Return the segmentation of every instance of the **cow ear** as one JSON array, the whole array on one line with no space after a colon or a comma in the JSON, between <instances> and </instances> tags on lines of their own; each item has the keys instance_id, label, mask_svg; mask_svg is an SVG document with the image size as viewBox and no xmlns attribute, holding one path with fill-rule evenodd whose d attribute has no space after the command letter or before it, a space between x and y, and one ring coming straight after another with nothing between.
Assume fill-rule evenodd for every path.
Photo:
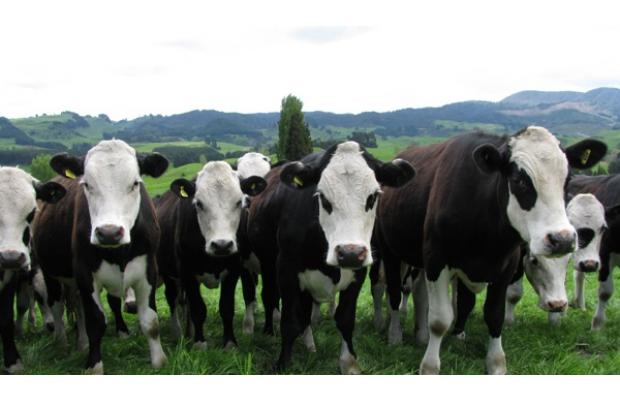
<instances>
[{"instance_id":1,"label":"cow ear","mask_svg":"<svg viewBox=\"0 0 620 400\"><path fill-rule=\"evenodd\" d=\"M288 186L297 189L302 189L314 185L318 183L319 177L315 170L310 166L306 165L298 161L289 164L284 167L280 175L281 181Z\"/></svg>"},{"instance_id":2,"label":"cow ear","mask_svg":"<svg viewBox=\"0 0 620 400\"><path fill-rule=\"evenodd\" d=\"M53 156L50 161L50 165L53 170L58 174L64 177L71 179L75 179L79 176L83 175L84 171L84 158L72 156L66 153L61 153Z\"/></svg>"},{"instance_id":3,"label":"cow ear","mask_svg":"<svg viewBox=\"0 0 620 400\"><path fill-rule=\"evenodd\" d=\"M42 183L34 180L33 184L36 194L36 198L45 202L52 203L56 203L65 196L66 190L63 186L56 182L52 182Z\"/></svg>"},{"instance_id":4,"label":"cow ear","mask_svg":"<svg viewBox=\"0 0 620 400\"><path fill-rule=\"evenodd\" d=\"M502 170L504 162L503 158L498 148L490 144L483 144L475 148L472 155L477 166L482 172L489 173L493 173Z\"/></svg>"},{"instance_id":5,"label":"cow ear","mask_svg":"<svg viewBox=\"0 0 620 400\"><path fill-rule=\"evenodd\" d=\"M617 204L613 206L605 209L605 219L607 223L608 226L614 225L618 222L620 222L620 204Z\"/></svg>"},{"instance_id":6,"label":"cow ear","mask_svg":"<svg viewBox=\"0 0 620 400\"><path fill-rule=\"evenodd\" d=\"M375 169L375 175L378 182L382 185L393 187L400 187L412 179L415 175L415 171L412 165L407 161L400 159L396 159L388 163L384 163Z\"/></svg>"},{"instance_id":7,"label":"cow ear","mask_svg":"<svg viewBox=\"0 0 620 400\"><path fill-rule=\"evenodd\" d=\"M267 185L266 181L262 178L257 176L251 176L247 178L240 181L241 189L243 193L249 196L255 196L259 194L264 190Z\"/></svg>"},{"instance_id":8,"label":"cow ear","mask_svg":"<svg viewBox=\"0 0 620 400\"><path fill-rule=\"evenodd\" d=\"M159 177L167 170L169 163L167 159L162 155L158 153L154 152L155 153L143 154L138 154L137 157L141 176L142 175L148 175L155 178Z\"/></svg>"},{"instance_id":9,"label":"cow ear","mask_svg":"<svg viewBox=\"0 0 620 400\"><path fill-rule=\"evenodd\" d=\"M188 199L193 197L195 193L196 188L194 183L184 178L180 178L172 182L169 189L179 197L184 199Z\"/></svg>"},{"instance_id":10,"label":"cow ear","mask_svg":"<svg viewBox=\"0 0 620 400\"><path fill-rule=\"evenodd\" d=\"M600 161L605 155L607 151L607 147L606 144L598 140L592 139L585 139L565 149L566 156L571 167L577 169L587 169L592 167Z\"/></svg>"}]
</instances>

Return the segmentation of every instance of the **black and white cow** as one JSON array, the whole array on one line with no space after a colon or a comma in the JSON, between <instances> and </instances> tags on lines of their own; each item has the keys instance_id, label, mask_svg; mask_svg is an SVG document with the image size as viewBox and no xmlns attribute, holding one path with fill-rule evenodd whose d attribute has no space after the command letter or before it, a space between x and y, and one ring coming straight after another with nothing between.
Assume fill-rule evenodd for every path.
<instances>
[{"instance_id":1,"label":"black and white cow","mask_svg":"<svg viewBox=\"0 0 620 400\"><path fill-rule=\"evenodd\" d=\"M511 136L502 137L480 133L461 135L436 145L410 148L396 156L410 162L418 173L415 180L398 189L386 189L379 206L377 231L388 282L395 281L398 286L401 261L425 270L429 304L428 323L430 337L420 368L421 374L438 373L440 369L440 344L452 322L454 313L449 293L450 283L455 276L468 291L479 292L487 288L484 316L490 335L486 364L488 374L501 374L506 372L505 356L501 343L506 291L516 269L519 245L526 240L533 255L557 257L573 251L577 234L565 215L564 188L569 176L569 166L588 169L604 156L607 147L600 141L585 140L562 151L558 140L544 128L531 126ZM473 307L475 298L457 296L458 308L467 316ZM390 295L393 309L398 309L401 294Z\"/></svg>"},{"instance_id":2,"label":"black and white cow","mask_svg":"<svg viewBox=\"0 0 620 400\"><path fill-rule=\"evenodd\" d=\"M620 265L620 218L617 214L620 214L620 192L620 174L601 176L574 176L569 185L568 190L570 194L587 193L593 194L605 208L605 217L607 226L602 235L600 246L600 265L595 262L576 264L578 270L585 273L598 271L599 288L597 309L592 321L592 330L599 330L603 327L606 319L605 312L607 304L613 293L614 288L613 279L613 268ZM576 286L582 287L583 275L576 272ZM580 298L576 299L579 307L584 304ZM588 237L595 235L588 233Z\"/></svg>"},{"instance_id":3,"label":"black and white cow","mask_svg":"<svg viewBox=\"0 0 620 400\"><path fill-rule=\"evenodd\" d=\"M253 199L249 219L249 237L261 265L263 284L271 284L271 279L276 278L282 301L281 334L281 351L276 367L281 370L291 362L293 341L303 333L304 344L312 352L315 348L310 322L313 302L329 302L339 293L339 302L335 316L337 326L343 336L339 363L342 374L360 373L352 341L357 298L366 274L366 269L372 262L370 242L375 219L376 205L382 186L400 186L413 177L415 170L406 162L401 160L385 163L378 162L356 142L345 142L331 147L324 152L307 156L300 161L290 163L281 168L274 168L267 176L267 187L263 193Z\"/></svg>"},{"instance_id":4,"label":"black and white cow","mask_svg":"<svg viewBox=\"0 0 620 400\"><path fill-rule=\"evenodd\" d=\"M597 271L600 264L599 252L603 236L607 229L606 214L612 225L618 222L613 220L620 214L620 209L612 208L606 211L601 203L592 194L578 194L570 200L567 206L567 214L570 222L577 231L578 241L578 246L572 254L556 258L535 257L526 252L522 259L523 267L517 277L519 279L508 287L506 307L506 323L514 323L514 308L523 295L522 279L523 271L539 296L539 306L544 309L543 304L557 302L561 309L567 301L564 284L568 262L572 259L574 267L575 296L571 303L575 307L585 310L584 284L584 274ZM560 314L551 312L549 316L550 323L557 323Z\"/></svg>"},{"instance_id":5,"label":"black and white cow","mask_svg":"<svg viewBox=\"0 0 620 400\"><path fill-rule=\"evenodd\" d=\"M129 286L135 290L140 326L148 341L152 366L159 369L166 361L159 337L159 326L155 302L155 292L157 281L155 257L159 243L160 231L152 202L144 186L141 175L159 177L167 170L168 160L156 153L142 155L136 154L135 150L121 140L107 140L101 142L89 150L85 157L76 157L65 154L55 155L50 162L53 169L66 178L61 178L68 192L64 199L56 204L43 206L38 216L33 241L38 261L46 275L56 275L68 280L74 280L79 292L78 315L83 313L89 350L86 368L89 373L103 373L103 363L101 357L101 342L106 326L106 320L100 297L103 288L117 300L114 307L120 316L120 300ZM72 258L70 265L58 265L57 256L65 259L67 252Z\"/></svg>"},{"instance_id":6,"label":"black and white cow","mask_svg":"<svg viewBox=\"0 0 620 400\"><path fill-rule=\"evenodd\" d=\"M2 338L4 355L4 368L9 373L20 373L23 369L14 339L15 332L14 319L14 300L17 283L17 273L29 271L31 262L29 245L31 237L30 229L33 218L37 208L37 199L44 201L53 202L60 200L65 195L65 188L53 182L42 184L25 172L17 168L5 167L0 167L0 334Z\"/></svg>"},{"instance_id":7,"label":"black and white cow","mask_svg":"<svg viewBox=\"0 0 620 400\"><path fill-rule=\"evenodd\" d=\"M167 245L161 246L158 255L158 265L166 286L166 297L171 310L171 318L175 335L180 335L178 312L179 288L185 293L194 330L194 346L198 348L206 348L203 326L206 318L206 308L200 293L201 283L210 288L216 288L221 284L219 311L224 325L224 344L226 348L237 345L233 329L234 305L234 292L242 269L237 234L242 213L247 201L247 196L257 195L265 186L265 181L261 177L251 176L242 180L227 162L219 161L206 163L195 180L179 179L172 182L170 191L165 193L157 203L157 212L162 230L162 239Z\"/></svg>"}]
</instances>

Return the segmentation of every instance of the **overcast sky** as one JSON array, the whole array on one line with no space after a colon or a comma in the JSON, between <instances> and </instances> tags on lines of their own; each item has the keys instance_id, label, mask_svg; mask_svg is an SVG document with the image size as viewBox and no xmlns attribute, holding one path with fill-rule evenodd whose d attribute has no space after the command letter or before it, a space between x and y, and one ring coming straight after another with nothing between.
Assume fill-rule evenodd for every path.
<instances>
[{"instance_id":1,"label":"overcast sky","mask_svg":"<svg viewBox=\"0 0 620 400\"><path fill-rule=\"evenodd\" d=\"M17 117L70 110L83 114L107 113L113 119L132 118L145 114L172 114L198 109L246 112L279 111L281 97L291 93L303 99L305 111L321 110L336 112L386 111L410 107L437 106L452 102L473 99L497 101L514 92L527 89L584 91L601 86L620 87L620 14L611 1L505 1L340 1L334 0L270 1L110 1L1 1L0 7L0 116Z\"/></svg>"}]
</instances>

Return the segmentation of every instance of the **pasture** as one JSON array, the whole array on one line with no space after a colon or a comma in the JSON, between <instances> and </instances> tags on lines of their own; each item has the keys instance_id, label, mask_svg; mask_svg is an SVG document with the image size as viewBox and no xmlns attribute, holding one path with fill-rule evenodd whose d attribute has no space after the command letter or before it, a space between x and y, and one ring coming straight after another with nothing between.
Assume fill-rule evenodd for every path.
<instances>
[{"instance_id":1,"label":"pasture","mask_svg":"<svg viewBox=\"0 0 620 400\"><path fill-rule=\"evenodd\" d=\"M586 277L587 312L570 308L559 326L553 328L547 324L547 314L536 306L537 298L530 285L525 283L525 295L517 307L515 325L505 328L503 336L509 374L620 374L620 302L616 296L611 298L607 312L607 324L601 332L590 332L590 320L596 306L596 275ZM106 374L270 374L279 351L278 327L274 338L261 332L264 315L260 301L256 317L256 327L253 337L245 336L241 330L244 308L239 284L237 289L235 327L239 348L231 351L223 350L221 341L222 327L218 311L219 290L202 289L208 311L206 334L208 347L206 351L194 350L190 341L173 342L168 324L169 312L161 287L158 291L157 302L163 347L170 361L159 371L151 370L146 340L140 332L134 315L125 314L132 337L123 340L116 337L111 313L107 309L108 325L102 347ZM360 366L364 374L416 374L425 349L414 343L411 301L407 317L401 316L404 332L404 345L388 346L386 332L376 333L372 322L373 312L368 278L359 299L354 340ZM41 331L41 322L39 318L36 332L29 332L17 341L27 374L82 374L86 354L75 351L75 330L70 331L70 349L63 349L54 340L51 334ZM485 374L484 361L488 337L482 314L482 294L466 327L467 337L464 342L448 335L442 347L442 374ZM299 338L295 345L292 366L285 372L291 374L338 374L339 334L332 319L327 316L327 307L323 304L321 320L313 327L317 353L308 353ZM572 283L567 282L569 297L572 293ZM620 283L620 277L616 274L616 288Z\"/></svg>"}]
</instances>

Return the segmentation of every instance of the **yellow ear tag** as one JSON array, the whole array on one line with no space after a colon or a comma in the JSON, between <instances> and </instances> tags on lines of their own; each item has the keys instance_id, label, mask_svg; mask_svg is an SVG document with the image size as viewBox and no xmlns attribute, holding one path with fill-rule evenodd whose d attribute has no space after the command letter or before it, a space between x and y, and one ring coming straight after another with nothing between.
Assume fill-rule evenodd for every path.
<instances>
[{"instance_id":1,"label":"yellow ear tag","mask_svg":"<svg viewBox=\"0 0 620 400\"><path fill-rule=\"evenodd\" d=\"M251 189L252 190L254 191L256 187L256 184L252 184Z\"/></svg>"},{"instance_id":2,"label":"yellow ear tag","mask_svg":"<svg viewBox=\"0 0 620 400\"><path fill-rule=\"evenodd\" d=\"M299 187L303 186L303 181L297 176L296 175L293 179L293 183L297 186Z\"/></svg>"},{"instance_id":3,"label":"yellow ear tag","mask_svg":"<svg viewBox=\"0 0 620 400\"><path fill-rule=\"evenodd\" d=\"M71 170L67 169L64 172L66 177L70 179L76 179L76 176Z\"/></svg>"},{"instance_id":4,"label":"yellow ear tag","mask_svg":"<svg viewBox=\"0 0 620 400\"><path fill-rule=\"evenodd\" d=\"M187 192L186 191L184 186L181 186L179 190L180 195L184 198L188 198L189 196Z\"/></svg>"},{"instance_id":5,"label":"yellow ear tag","mask_svg":"<svg viewBox=\"0 0 620 400\"><path fill-rule=\"evenodd\" d=\"M591 153L591 151L590 149L586 149L581 156L580 160L581 160L582 165L586 165L588 161L589 157Z\"/></svg>"}]
</instances>

